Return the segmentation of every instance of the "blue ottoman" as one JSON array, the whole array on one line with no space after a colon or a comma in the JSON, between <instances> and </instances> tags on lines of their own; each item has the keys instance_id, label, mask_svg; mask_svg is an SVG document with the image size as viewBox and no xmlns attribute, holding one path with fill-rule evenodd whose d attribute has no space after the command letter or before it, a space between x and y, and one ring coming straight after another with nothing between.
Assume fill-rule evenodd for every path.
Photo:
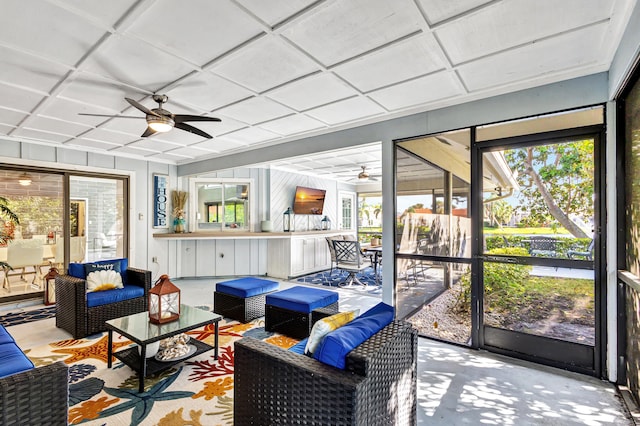
<instances>
[{"instance_id":1,"label":"blue ottoman","mask_svg":"<svg viewBox=\"0 0 640 426\"><path fill-rule=\"evenodd\" d=\"M293 338L300 339L308 337L314 322L321 318L339 312L338 292L321 289L300 286L296 286L288 289L271 293L266 296L265 319L265 330L282 333Z\"/></svg>"},{"instance_id":2,"label":"blue ottoman","mask_svg":"<svg viewBox=\"0 0 640 426\"><path fill-rule=\"evenodd\" d=\"M252 277L247 277L229 281L217 283L214 293L214 312L229 318L237 320L245 323L265 315L265 298L267 294L276 291L279 287L278 282Z\"/></svg>"}]
</instances>

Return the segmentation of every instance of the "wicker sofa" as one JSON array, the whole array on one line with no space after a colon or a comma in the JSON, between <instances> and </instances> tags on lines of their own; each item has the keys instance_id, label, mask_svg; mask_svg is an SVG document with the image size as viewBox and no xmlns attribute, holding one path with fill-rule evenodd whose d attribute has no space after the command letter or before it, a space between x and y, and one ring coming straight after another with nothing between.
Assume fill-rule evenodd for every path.
<instances>
[{"instance_id":1,"label":"wicker sofa","mask_svg":"<svg viewBox=\"0 0 640 426\"><path fill-rule=\"evenodd\" d=\"M235 343L234 410L234 425L260 424L279 425L301 424L310 425L416 425L417 375L417 333L408 322L393 321L349 353L346 358L346 369L342 370L323 363L307 356L298 354L250 337L246 337Z\"/></svg>"},{"instance_id":2,"label":"wicker sofa","mask_svg":"<svg viewBox=\"0 0 640 426\"><path fill-rule=\"evenodd\" d=\"M35 368L5 329L0 325L0 358L2 362L0 369L0 425L67 425L68 413L68 367L63 361Z\"/></svg>"},{"instance_id":3,"label":"wicker sofa","mask_svg":"<svg viewBox=\"0 0 640 426\"><path fill-rule=\"evenodd\" d=\"M124 316L146 311L148 307L148 293L151 286L151 272L134 268L127 268L125 273L126 277L126 285L143 287L144 291L140 296L97 306L89 307L87 303L87 285L86 280L68 275L60 275L56 277L56 326L69 332L77 339L106 330L105 321Z\"/></svg>"}]
</instances>

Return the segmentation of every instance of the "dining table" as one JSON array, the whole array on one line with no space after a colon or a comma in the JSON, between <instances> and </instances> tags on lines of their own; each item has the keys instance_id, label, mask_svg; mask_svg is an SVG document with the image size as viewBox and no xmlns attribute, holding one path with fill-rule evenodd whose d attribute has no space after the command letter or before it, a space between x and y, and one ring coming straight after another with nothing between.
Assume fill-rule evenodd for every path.
<instances>
[{"instance_id":1,"label":"dining table","mask_svg":"<svg viewBox=\"0 0 640 426\"><path fill-rule=\"evenodd\" d=\"M382 248L381 244L376 246L371 246L363 247L364 254L370 258L372 265L376 282L378 284L380 277L378 271L380 263L382 256Z\"/></svg>"}]
</instances>

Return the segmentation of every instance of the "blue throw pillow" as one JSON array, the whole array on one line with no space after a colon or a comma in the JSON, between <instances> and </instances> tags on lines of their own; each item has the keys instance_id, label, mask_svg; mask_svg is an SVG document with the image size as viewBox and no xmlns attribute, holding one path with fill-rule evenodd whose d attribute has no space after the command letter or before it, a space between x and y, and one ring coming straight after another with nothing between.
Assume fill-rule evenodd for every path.
<instances>
[{"instance_id":1,"label":"blue throw pillow","mask_svg":"<svg viewBox=\"0 0 640 426\"><path fill-rule=\"evenodd\" d=\"M321 342L313 356L317 360L326 364L342 369L346 367L346 356L354 349L393 321L394 317L394 308L388 305L381 303L347 324L327 334Z\"/></svg>"}]
</instances>

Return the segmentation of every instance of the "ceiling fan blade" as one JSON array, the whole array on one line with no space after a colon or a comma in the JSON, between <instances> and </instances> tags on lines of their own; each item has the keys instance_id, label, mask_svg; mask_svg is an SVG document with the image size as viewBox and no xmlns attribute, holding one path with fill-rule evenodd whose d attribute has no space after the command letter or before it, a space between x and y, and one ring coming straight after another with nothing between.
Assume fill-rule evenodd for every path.
<instances>
[{"instance_id":1,"label":"ceiling fan blade","mask_svg":"<svg viewBox=\"0 0 640 426\"><path fill-rule=\"evenodd\" d=\"M149 127L147 127L147 128L143 134L142 133L141 137L148 137L158 133Z\"/></svg>"},{"instance_id":2,"label":"ceiling fan blade","mask_svg":"<svg viewBox=\"0 0 640 426\"><path fill-rule=\"evenodd\" d=\"M118 118L132 118L139 119L142 117L131 116L111 115L102 114L82 113L78 113L78 115L87 116L101 117Z\"/></svg>"},{"instance_id":3,"label":"ceiling fan blade","mask_svg":"<svg viewBox=\"0 0 640 426\"><path fill-rule=\"evenodd\" d=\"M152 115L160 117L160 115L154 112L142 105L136 101L130 98L125 97L125 100L132 106L148 115Z\"/></svg>"},{"instance_id":4,"label":"ceiling fan blade","mask_svg":"<svg viewBox=\"0 0 640 426\"><path fill-rule=\"evenodd\" d=\"M173 117L175 123L181 123L191 121L210 121L219 122L222 120L221 119L214 117L199 116L195 115L179 114L175 114Z\"/></svg>"},{"instance_id":5,"label":"ceiling fan blade","mask_svg":"<svg viewBox=\"0 0 640 426\"><path fill-rule=\"evenodd\" d=\"M175 127L176 128L190 132L206 138L208 139L212 139L213 137L207 133L203 131L185 123L180 123L176 122Z\"/></svg>"}]
</instances>

